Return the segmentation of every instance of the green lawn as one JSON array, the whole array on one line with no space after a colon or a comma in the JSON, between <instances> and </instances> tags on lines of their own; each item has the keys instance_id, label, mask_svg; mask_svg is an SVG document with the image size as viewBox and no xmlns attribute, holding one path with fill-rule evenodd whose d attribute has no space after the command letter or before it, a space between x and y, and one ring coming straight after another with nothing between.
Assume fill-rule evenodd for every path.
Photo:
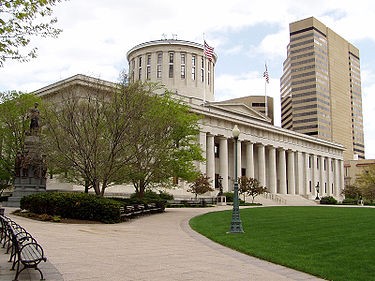
<instances>
[{"instance_id":1,"label":"green lawn","mask_svg":"<svg viewBox=\"0 0 375 281\"><path fill-rule=\"evenodd\" d=\"M191 219L190 224L194 230L219 243L247 254L279 264L315 275L328 280L343 280L348 281L375 280L375 208L354 208L320 207L268 207L241 209L240 213L245 234L228 234L231 218L231 211L215 212L202 215Z\"/></svg>"}]
</instances>

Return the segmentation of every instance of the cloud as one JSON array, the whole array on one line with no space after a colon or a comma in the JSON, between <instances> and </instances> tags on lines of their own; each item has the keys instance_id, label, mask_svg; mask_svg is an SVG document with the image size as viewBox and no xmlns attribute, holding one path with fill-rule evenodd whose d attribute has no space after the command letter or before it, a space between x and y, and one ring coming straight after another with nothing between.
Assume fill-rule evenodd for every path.
<instances>
[{"instance_id":1,"label":"cloud","mask_svg":"<svg viewBox=\"0 0 375 281\"><path fill-rule=\"evenodd\" d=\"M301 0L296 4L295 0L272 1L256 0L209 1L191 0L182 6L171 0L161 0L157 1L141 0L136 1L100 0L76 0L59 2L54 8L54 15L59 19L57 26L63 29L63 33L56 39L48 38L38 38L31 42L39 48L38 58L26 63L6 62L5 67L0 69L0 91L16 89L26 91L32 91L67 77L80 73L116 82L120 71L127 68L126 52L139 43L162 38L163 32L170 38L176 33L179 39L202 42L203 32L209 43L214 46L219 58L216 70L215 86L217 99L220 100L253 94L264 95L264 81L262 75L264 60L268 62L271 75L268 93L274 97L275 109L279 111L279 77L282 72L282 62L286 57L286 49L289 38L289 23L308 17L314 16L347 40L360 48L357 44L364 40L375 42L375 34L373 30L375 18L375 6L372 0L345 1L339 0ZM375 151L370 147L375 140L375 134L370 123L374 116L373 98L375 70L372 62L362 73L364 124L366 132L366 150L371 158L375 158Z\"/></svg>"}]
</instances>

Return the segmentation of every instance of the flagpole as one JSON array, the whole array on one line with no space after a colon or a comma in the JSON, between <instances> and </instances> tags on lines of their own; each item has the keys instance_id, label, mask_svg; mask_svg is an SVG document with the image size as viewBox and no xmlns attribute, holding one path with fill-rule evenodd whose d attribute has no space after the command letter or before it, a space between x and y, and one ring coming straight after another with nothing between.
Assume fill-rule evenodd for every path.
<instances>
[{"instance_id":1,"label":"flagpole","mask_svg":"<svg viewBox=\"0 0 375 281\"><path fill-rule=\"evenodd\" d=\"M207 103L206 102L206 95L205 78L206 75L205 70L206 63L205 48L204 44L205 40L205 33L203 33L203 56L204 60L203 71L203 104Z\"/></svg>"},{"instance_id":2,"label":"flagpole","mask_svg":"<svg viewBox=\"0 0 375 281\"><path fill-rule=\"evenodd\" d=\"M264 82L265 86L265 114L267 118L268 116L268 106L267 91L267 83L268 85L267 77ZM267 73L268 76L268 71L266 61L265 64L265 70Z\"/></svg>"},{"instance_id":3,"label":"flagpole","mask_svg":"<svg viewBox=\"0 0 375 281\"><path fill-rule=\"evenodd\" d=\"M264 84L265 82L265 114L268 118L268 106L267 91L267 83L265 80Z\"/></svg>"}]
</instances>

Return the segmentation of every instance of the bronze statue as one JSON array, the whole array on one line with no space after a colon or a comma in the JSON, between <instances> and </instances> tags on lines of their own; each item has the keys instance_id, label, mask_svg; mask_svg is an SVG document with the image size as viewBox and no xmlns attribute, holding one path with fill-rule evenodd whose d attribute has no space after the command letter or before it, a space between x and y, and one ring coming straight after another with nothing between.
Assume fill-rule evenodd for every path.
<instances>
[{"instance_id":1,"label":"bronze statue","mask_svg":"<svg viewBox=\"0 0 375 281\"><path fill-rule=\"evenodd\" d=\"M30 122L30 134L37 133L39 129L39 117L40 113L38 108L38 104L37 101L34 105L34 109L33 107L32 110L31 108L29 117L31 121Z\"/></svg>"},{"instance_id":2,"label":"bronze statue","mask_svg":"<svg viewBox=\"0 0 375 281\"><path fill-rule=\"evenodd\" d=\"M23 159L23 154L22 156L21 152L18 152L16 156L15 163L15 175L16 177L20 177L21 175L21 171Z\"/></svg>"}]
</instances>

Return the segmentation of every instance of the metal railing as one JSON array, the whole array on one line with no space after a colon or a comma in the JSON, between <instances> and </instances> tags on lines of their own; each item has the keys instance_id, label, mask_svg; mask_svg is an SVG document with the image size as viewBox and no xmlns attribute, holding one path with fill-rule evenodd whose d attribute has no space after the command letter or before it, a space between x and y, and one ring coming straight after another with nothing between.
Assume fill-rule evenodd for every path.
<instances>
[{"instance_id":1,"label":"metal railing","mask_svg":"<svg viewBox=\"0 0 375 281\"><path fill-rule=\"evenodd\" d=\"M279 204L286 204L287 200L281 197L276 194L268 193L263 193L262 196L267 199L269 199Z\"/></svg>"}]
</instances>

